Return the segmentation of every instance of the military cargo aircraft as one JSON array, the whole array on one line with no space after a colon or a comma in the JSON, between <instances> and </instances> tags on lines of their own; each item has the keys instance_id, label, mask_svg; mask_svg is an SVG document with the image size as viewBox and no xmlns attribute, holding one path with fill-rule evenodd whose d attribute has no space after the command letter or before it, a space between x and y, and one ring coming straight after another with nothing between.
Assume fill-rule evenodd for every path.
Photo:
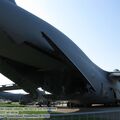
<instances>
[{"instance_id":1,"label":"military cargo aircraft","mask_svg":"<svg viewBox=\"0 0 120 120\"><path fill-rule=\"evenodd\" d=\"M70 103L75 104L92 105L90 104L97 103L110 104L119 102L120 98L120 92L119 94L120 87L119 83L120 73L119 71L109 72L105 71L100 68L90 60L78 46L65 35L51 25L16 5L15 0L0 0L0 72L18 85L27 92L34 96L35 99L38 96L36 91L38 87L42 87L44 90L49 92L60 99L68 100Z\"/></svg>"}]
</instances>

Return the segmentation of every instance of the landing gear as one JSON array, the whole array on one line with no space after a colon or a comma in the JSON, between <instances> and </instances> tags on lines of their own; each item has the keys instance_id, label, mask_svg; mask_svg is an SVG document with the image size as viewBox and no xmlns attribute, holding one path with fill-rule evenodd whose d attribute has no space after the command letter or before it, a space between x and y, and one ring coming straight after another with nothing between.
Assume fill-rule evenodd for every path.
<instances>
[{"instance_id":1,"label":"landing gear","mask_svg":"<svg viewBox=\"0 0 120 120\"><path fill-rule=\"evenodd\" d=\"M67 104L68 109L69 108L73 108L77 107L77 104L69 102Z\"/></svg>"},{"instance_id":2,"label":"landing gear","mask_svg":"<svg viewBox=\"0 0 120 120\"><path fill-rule=\"evenodd\" d=\"M69 101L67 104L68 109L69 108L71 108L71 103Z\"/></svg>"},{"instance_id":3,"label":"landing gear","mask_svg":"<svg viewBox=\"0 0 120 120\"><path fill-rule=\"evenodd\" d=\"M87 107L85 108L90 107L93 105L91 104L80 104L80 107Z\"/></svg>"},{"instance_id":4,"label":"landing gear","mask_svg":"<svg viewBox=\"0 0 120 120\"><path fill-rule=\"evenodd\" d=\"M51 102L49 101L47 101L47 107L51 107Z\"/></svg>"},{"instance_id":5,"label":"landing gear","mask_svg":"<svg viewBox=\"0 0 120 120\"><path fill-rule=\"evenodd\" d=\"M77 104L69 102L67 104L68 109L69 108L74 108L87 107L91 107L93 105L91 104Z\"/></svg>"},{"instance_id":6,"label":"landing gear","mask_svg":"<svg viewBox=\"0 0 120 120\"><path fill-rule=\"evenodd\" d=\"M86 104L86 107L91 107L93 105L91 104Z\"/></svg>"},{"instance_id":7,"label":"landing gear","mask_svg":"<svg viewBox=\"0 0 120 120\"><path fill-rule=\"evenodd\" d=\"M107 107L119 107L120 106L120 102L118 101L117 101L113 103L105 103L104 106Z\"/></svg>"}]
</instances>

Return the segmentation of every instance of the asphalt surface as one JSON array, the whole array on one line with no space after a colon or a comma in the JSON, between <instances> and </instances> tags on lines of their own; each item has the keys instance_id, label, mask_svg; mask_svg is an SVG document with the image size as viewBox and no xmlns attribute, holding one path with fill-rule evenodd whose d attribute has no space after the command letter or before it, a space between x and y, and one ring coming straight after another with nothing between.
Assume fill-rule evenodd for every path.
<instances>
[{"instance_id":1,"label":"asphalt surface","mask_svg":"<svg viewBox=\"0 0 120 120\"><path fill-rule=\"evenodd\" d=\"M120 120L120 107L92 107L90 108L75 108L71 109L67 108L59 108L58 107L57 112L61 113L57 116L73 116L71 117L76 116L79 120L81 116L84 116L89 119L86 120L91 120L91 119L96 120L96 119L103 120ZM90 119L89 118L90 116Z\"/></svg>"},{"instance_id":2,"label":"asphalt surface","mask_svg":"<svg viewBox=\"0 0 120 120\"><path fill-rule=\"evenodd\" d=\"M82 112L80 113L87 112L97 112L110 111L110 112L113 111L120 111L120 107L105 107L101 106L103 107L100 106L96 107L84 108L80 107L82 108L69 108L65 107L61 108L63 107L59 108L61 107L57 108L57 112L62 113L73 113Z\"/></svg>"}]
</instances>

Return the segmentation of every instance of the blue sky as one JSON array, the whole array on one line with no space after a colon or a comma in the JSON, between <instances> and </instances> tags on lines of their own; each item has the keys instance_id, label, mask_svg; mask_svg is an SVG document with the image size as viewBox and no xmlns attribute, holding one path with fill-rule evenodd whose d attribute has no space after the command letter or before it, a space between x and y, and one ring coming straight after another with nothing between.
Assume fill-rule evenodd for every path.
<instances>
[{"instance_id":1,"label":"blue sky","mask_svg":"<svg viewBox=\"0 0 120 120\"><path fill-rule=\"evenodd\" d=\"M23 8L29 11L48 22L57 28L65 34L78 45L91 60L96 64L105 70L110 71L112 71L117 68L120 69L120 53L119 55L120 47L120 17L120 1L118 0L16 0L17 4ZM4 80L5 81L0 83L3 84L10 83L12 82L8 82L8 80L4 78ZM1 76L0 79L3 79Z\"/></svg>"}]
</instances>

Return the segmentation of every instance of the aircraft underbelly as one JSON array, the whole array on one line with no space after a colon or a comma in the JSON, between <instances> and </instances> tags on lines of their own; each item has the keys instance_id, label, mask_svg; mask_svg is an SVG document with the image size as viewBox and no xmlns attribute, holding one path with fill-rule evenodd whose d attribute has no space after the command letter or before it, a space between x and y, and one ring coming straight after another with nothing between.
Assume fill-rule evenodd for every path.
<instances>
[{"instance_id":1,"label":"aircraft underbelly","mask_svg":"<svg viewBox=\"0 0 120 120\"><path fill-rule=\"evenodd\" d=\"M30 46L24 43L20 44L18 44L13 41L12 41L5 36L5 35L0 32L0 56L8 58L12 60L14 60L18 62L24 63L24 64L39 68L44 69L51 69L62 65L61 63L45 54L37 50L36 50Z\"/></svg>"}]
</instances>

